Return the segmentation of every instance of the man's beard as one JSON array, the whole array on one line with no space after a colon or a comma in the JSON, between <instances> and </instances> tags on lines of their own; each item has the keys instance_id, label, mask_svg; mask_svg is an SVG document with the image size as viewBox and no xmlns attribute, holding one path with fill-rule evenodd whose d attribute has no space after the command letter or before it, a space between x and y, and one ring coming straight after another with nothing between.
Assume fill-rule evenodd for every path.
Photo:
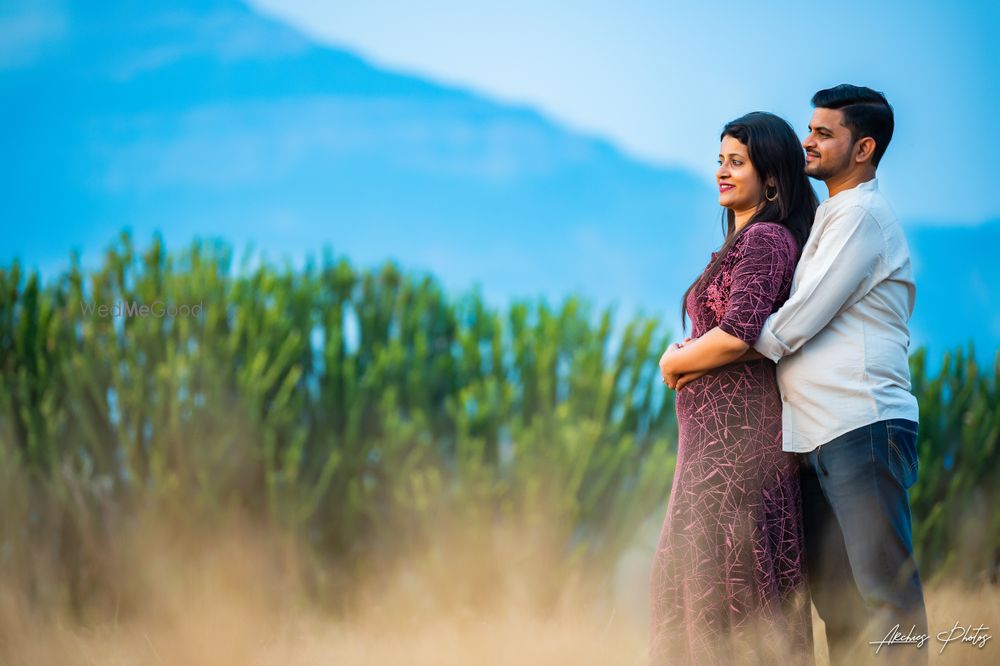
<instances>
[{"instance_id":1,"label":"man's beard","mask_svg":"<svg viewBox=\"0 0 1000 666\"><path fill-rule=\"evenodd\" d=\"M843 159L839 165L833 166L825 166L810 170L808 163L805 171L806 175L814 179L824 181L837 174L848 169L850 165L850 154L845 154Z\"/></svg>"}]
</instances>

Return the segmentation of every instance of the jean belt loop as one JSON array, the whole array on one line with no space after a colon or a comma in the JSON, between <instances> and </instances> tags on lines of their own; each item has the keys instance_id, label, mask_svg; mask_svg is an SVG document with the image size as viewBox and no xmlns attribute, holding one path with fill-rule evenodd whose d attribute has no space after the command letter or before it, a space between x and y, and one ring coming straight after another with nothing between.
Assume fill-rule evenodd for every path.
<instances>
[{"instance_id":1,"label":"jean belt loop","mask_svg":"<svg viewBox=\"0 0 1000 666\"><path fill-rule=\"evenodd\" d=\"M829 476L829 472L821 456L822 446L816 448L816 458L821 471L825 476Z\"/></svg>"}]
</instances>

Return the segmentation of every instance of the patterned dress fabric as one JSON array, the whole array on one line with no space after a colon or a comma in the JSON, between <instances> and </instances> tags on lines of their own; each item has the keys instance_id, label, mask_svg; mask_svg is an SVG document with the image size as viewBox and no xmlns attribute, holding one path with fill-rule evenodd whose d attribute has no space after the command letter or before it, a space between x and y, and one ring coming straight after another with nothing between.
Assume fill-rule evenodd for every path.
<instances>
[{"instance_id":1,"label":"patterned dress fabric","mask_svg":"<svg viewBox=\"0 0 1000 666\"><path fill-rule=\"evenodd\" d=\"M773 361L762 359L720 367L680 390L675 401L680 433L675 475L651 576L651 628L649 654L650 664L812 664L811 612L805 576L803 536L797 462L792 454L782 452L782 405ZM728 251L719 270L707 285L701 284L690 292L685 306L697 338L716 326L752 345L768 316L787 299L798 254L797 242L784 226L760 221L751 225Z\"/></svg>"}]
</instances>

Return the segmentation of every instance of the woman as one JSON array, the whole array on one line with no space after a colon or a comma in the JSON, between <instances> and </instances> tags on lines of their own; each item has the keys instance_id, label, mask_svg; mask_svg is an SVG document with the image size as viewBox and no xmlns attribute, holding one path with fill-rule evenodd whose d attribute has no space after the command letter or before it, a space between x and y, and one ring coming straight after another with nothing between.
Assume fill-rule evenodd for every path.
<instances>
[{"instance_id":1,"label":"woman","mask_svg":"<svg viewBox=\"0 0 1000 666\"><path fill-rule=\"evenodd\" d=\"M805 580L799 488L796 460L781 447L781 397L777 387L774 363L766 358L735 363L757 338L765 319L787 299L795 266L819 204L804 172L804 154L791 126L773 114L756 112L728 123L722 132L718 171L719 203L727 209L726 241L684 295L683 306L692 321L694 342L671 346L660 361L665 380L689 373L710 370L678 392L676 402L679 431L678 455L673 485L652 571L650 662L656 664L812 663L811 614Z\"/></svg>"}]
</instances>

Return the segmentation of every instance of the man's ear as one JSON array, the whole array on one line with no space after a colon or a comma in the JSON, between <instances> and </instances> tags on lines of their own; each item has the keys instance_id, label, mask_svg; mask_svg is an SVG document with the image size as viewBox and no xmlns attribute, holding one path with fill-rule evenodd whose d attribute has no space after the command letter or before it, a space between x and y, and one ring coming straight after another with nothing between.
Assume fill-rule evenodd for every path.
<instances>
[{"instance_id":1,"label":"man's ear","mask_svg":"<svg viewBox=\"0 0 1000 666\"><path fill-rule=\"evenodd\" d=\"M858 141L855 150L855 161L859 163L870 161L872 159L876 146L875 140L871 137L865 137Z\"/></svg>"}]
</instances>

